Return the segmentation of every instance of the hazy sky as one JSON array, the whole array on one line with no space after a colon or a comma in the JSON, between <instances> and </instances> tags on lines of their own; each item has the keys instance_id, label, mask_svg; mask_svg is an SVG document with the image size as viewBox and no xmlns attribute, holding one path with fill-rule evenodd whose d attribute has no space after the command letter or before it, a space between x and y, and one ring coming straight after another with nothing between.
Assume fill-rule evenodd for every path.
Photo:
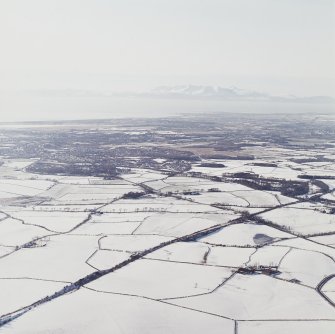
<instances>
[{"instance_id":1,"label":"hazy sky","mask_svg":"<svg viewBox=\"0 0 335 334\"><path fill-rule=\"evenodd\" d=\"M227 86L235 86L278 94L315 95L335 95L335 0L0 0L0 90L61 89L145 90L161 84L209 84Z\"/></svg>"}]
</instances>

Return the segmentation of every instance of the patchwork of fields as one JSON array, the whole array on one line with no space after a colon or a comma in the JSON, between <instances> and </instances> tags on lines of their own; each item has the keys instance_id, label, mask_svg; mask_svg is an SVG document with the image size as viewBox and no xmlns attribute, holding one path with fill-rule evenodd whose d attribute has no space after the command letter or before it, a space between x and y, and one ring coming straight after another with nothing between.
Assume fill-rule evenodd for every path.
<instances>
[{"instance_id":1,"label":"patchwork of fields","mask_svg":"<svg viewBox=\"0 0 335 334\"><path fill-rule=\"evenodd\" d=\"M280 333L333 333L335 329L335 218L334 183L331 179L321 181L329 188L308 180L308 193L293 196L274 190L263 190L250 187L233 173L254 173L264 178L270 175L276 179L299 181L298 174L335 176L335 167L331 164L292 163L284 154L280 159L269 158L251 163L247 160L216 160L217 166L205 167L195 162L189 171L172 175L161 170L134 168L114 179L36 174L25 169L34 161L11 159L5 160L0 169L0 310L1 333L105 333L152 333ZM277 167L260 166L264 163L275 163Z\"/></svg>"}]
</instances>

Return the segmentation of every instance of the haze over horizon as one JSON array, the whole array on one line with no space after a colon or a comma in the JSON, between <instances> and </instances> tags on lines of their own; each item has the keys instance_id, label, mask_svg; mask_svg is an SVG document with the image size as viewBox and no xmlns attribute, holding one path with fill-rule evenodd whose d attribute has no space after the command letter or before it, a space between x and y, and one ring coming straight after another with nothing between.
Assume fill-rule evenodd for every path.
<instances>
[{"instance_id":1,"label":"haze over horizon","mask_svg":"<svg viewBox=\"0 0 335 334\"><path fill-rule=\"evenodd\" d=\"M203 85L240 88L273 96L329 96L335 98L335 0L281 0L210 0L206 1L194 0L144 0L140 2L134 0L112 1L100 0L93 1L83 0L3 0L0 4L0 38L2 49L0 56L0 121L40 120L78 118L103 118L129 116L167 115L186 112L213 112L238 111L240 107L217 101L194 101L138 99L127 96L105 99L102 95L106 92L148 92L158 86ZM330 105L319 107L315 105L306 107L306 111L319 112L333 109ZM85 92L95 92L96 96L76 96L69 97L66 91ZM261 109L276 112L284 106L263 105ZM296 107L290 106L286 112L296 112ZM250 111L259 110L259 106L252 105Z\"/></svg>"}]
</instances>

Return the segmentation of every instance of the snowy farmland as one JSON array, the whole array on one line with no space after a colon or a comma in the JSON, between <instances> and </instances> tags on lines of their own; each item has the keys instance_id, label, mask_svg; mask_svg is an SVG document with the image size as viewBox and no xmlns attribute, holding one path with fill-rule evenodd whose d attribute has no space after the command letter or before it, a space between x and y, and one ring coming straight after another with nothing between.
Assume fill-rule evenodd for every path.
<instances>
[{"instance_id":1,"label":"snowy farmland","mask_svg":"<svg viewBox=\"0 0 335 334\"><path fill-rule=\"evenodd\" d=\"M217 333L245 334L262 333L335 333L335 220L332 181L327 192L321 191L320 184L309 181L309 192L303 195L292 195L279 189L256 189L237 178L220 178L226 173L256 173L263 178L271 176L276 180L297 181L299 173L335 174L328 164L324 171L321 164L299 164L283 159L276 167L257 166L262 160L256 161L256 165L242 160L217 160L223 167L201 167L196 162L190 171L175 176L161 170L134 168L111 180L95 177L32 174L25 170L33 161L25 160L6 160L0 170L0 333L117 333Z\"/></svg>"}]
</instances>

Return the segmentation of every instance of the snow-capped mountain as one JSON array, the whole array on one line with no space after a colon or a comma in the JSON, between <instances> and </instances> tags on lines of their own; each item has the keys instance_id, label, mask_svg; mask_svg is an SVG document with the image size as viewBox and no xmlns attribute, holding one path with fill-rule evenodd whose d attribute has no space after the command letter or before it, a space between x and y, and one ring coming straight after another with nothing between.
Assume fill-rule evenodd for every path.
<instances>
[{"instance_id":1,"label":"snow-capped mountain","mask_svg":"<svg viewBox=\"0 0 335 334\"><path fill-rule=\"evenodd\" d=\"M252 91L243 90L235 87L226 88L219 86L213 86L191 85L180 85L178 86L160 86L152 90L150 93L156 96L177 97L187 97L210 98L214 98L237 99L245 98L260 99L267 99L270 97L266 94Z\"/></svg>"},{"instance_id":2,"label":"snow-capped mountain","mask_svg":"<svg viewBox=\"0 0 335 334\"><path fill-rule=\"evenodd\" d=\"M288 102L315 103L334 103L334 98L326 96L317 96L299 97L291 95L289 96L281 96L271 95L266 93L254 91L246 90L234 87L227 88L219 86L193 85L180 85L176 86L160 86L145 94L146 96L166 98L181 98L190 99L195 98L204 99L208 99L250 101L265 101Z\"/></svg>"}]
</instances>

